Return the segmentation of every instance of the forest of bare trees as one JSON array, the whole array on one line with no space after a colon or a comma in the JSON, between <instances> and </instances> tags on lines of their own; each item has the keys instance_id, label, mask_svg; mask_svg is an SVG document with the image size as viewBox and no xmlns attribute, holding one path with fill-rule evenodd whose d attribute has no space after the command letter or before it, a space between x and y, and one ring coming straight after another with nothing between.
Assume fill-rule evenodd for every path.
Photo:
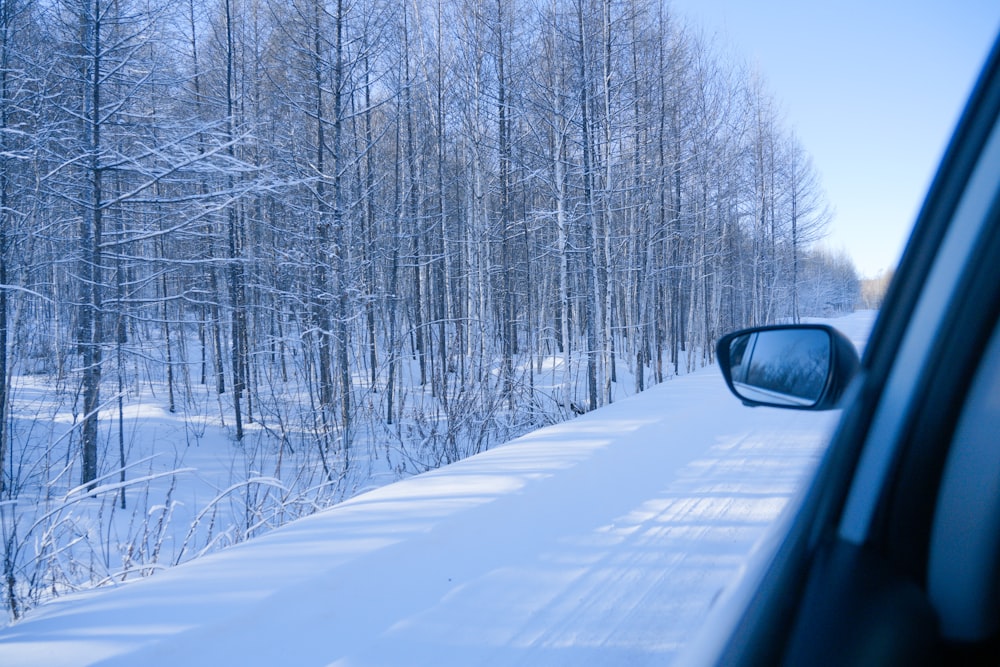
<instances>
[{"instance_id":1,"label":"forest of bare trees","mask_svg":"<svg viewBox=\"0 0 1000 667\"><path fill-rule=\"evenodd\" d=\"M0 0L0 492L4 501L64 488L126 482L128 437L122 416L130 401L153 391L169 410L222 420L237 447L247 439L309 465L309 488L327 488L330 500L350 493L350 471L386 441L395 443L400 474L427 469L467 456L522 432L608 403L624 381L629 394L712 361L714 339L727 330L853 307L853 303L820 293L828 278L850 282L854 269L811 252L829 217L817 176L758 72L726 60L659 0ZM44 443L13 406L26 377L41 378L74 422L67 433ZM15 603L14 565L7 561L8 606ZM24 454L28 442L46 454Z\"/></svg>"}]
</instances>

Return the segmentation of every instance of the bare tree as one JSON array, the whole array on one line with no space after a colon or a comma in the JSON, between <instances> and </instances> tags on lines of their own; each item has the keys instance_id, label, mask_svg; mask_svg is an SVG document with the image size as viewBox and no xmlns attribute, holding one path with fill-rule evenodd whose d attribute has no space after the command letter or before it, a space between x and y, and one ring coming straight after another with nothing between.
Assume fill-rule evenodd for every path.
<instances>
[{"instance_id":1,"label":"bare tree","mask_svg":"<svg viewBox=\"0 0 1000 667\"><path fill-rule=\"evenodd\" d=\"M30 203L25 194L31 191L28 165L29 137L37 126L36 115L30 108L31 99L39 94L39 83L33 71L33 64L27 56L34 26L33 3L29 1L11 1L0 3L0 498L7 492L7 458L9 447L8 415L11 369L9 350L12 335L11 296L14 283L18 283L19 263L13 250L24 233L24 220Z\"/></svg>"}]
</instances>

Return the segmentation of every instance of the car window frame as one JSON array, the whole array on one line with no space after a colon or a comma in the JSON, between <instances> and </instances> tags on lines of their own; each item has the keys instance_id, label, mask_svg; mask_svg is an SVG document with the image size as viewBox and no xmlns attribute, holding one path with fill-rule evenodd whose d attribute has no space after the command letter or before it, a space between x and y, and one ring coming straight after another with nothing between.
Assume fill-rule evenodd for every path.
<instances>
[{"instance_id":1,"label":"car window frame","mask_svg":"<svg viewBox=\"0 0 1000 667\"><path fill-rule=\"evenodd\" d=\"M876 546L888 559L920 581L926 580L933 517L939 502L938 493L942 474L962 411L1000 316L1000 282L996 278L996 268L1000 263L1000 183L998 183L991 208L984 223L985 235L967 263L962 278L957 287L958 293L977 297L955 299L943 318L946 324L938 334L929 355L929 362L919 380L913 407L902 433L901 443L889 475L891 482L882 486L867 542ZM947 358L947 363L936 362Z\"/></svg>"},{"instance_id":2,"label":"car window frame","mask_svg":"<svg viewBox=\"0 0 1000 667\"><path fill-rule=\"evenodd\" d=\"M925 458L921 448L936 450L925 457L940 459L954 423L954 413L964 394L972 365L976 364L993 322L991 314L982 315L996 297L995 258L990 249L1000 203L1000 94L998 90L991 114L987 108L981 116L986 120L992 119L991 131L985 138L961 196L956 202L948 226L900 344L881 392L881 398L865 438L865 443L839 525L839 537L858 545L885 538L884 533L892 530L893 512L886 508L888 495L905 505L912 498L923 497L927 485L916 485L902 500L889 487L910 485L899 478L905 461ZM944 367L937 360L956 358L960 368ZM969 299L973 293L986 301L981 307Z\"/></svg>"},{"instance_id":3,"label":"car window frame","mask_svg":"<svg viewBox=\"0 0 1000 667\"><path fill-rule=\"evenodd\" d=\"M955 211L963 197L985 141L993 132L1000 106L1000 39L996 40L934 178L866 348L861 369L845 400L846 408L801 505L774 549L770 561L760 570L747 574L720 606L717 619L726 626L707 629L703 641L694 643L691 653L693 664L764 665L778 664L788 641L813 558L836 538L845 501L876 410L883 398L887 379L896 361L896 353L907 331Z\"/></svg>"}]
</instances>

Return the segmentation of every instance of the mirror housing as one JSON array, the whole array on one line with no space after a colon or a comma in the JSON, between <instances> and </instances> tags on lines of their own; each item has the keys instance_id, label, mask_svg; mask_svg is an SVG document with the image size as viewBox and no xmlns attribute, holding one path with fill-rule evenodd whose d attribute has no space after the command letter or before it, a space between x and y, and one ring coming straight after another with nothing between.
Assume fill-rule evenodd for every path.
<instances>
[{"instance_id":1,"label":"mirror housing","mask_svg":"<svg viewBox=\"0 0 1000 667\"><path fill-rule=\"evenodd\" d=\"M853 343L833 327L815 324L756 327L727 334L718 341L716 348L720 368L731 391L746 405L812 410L824 410L837 408L841 397L860 366L860 359Z\"/></svg>"}]
</instances>

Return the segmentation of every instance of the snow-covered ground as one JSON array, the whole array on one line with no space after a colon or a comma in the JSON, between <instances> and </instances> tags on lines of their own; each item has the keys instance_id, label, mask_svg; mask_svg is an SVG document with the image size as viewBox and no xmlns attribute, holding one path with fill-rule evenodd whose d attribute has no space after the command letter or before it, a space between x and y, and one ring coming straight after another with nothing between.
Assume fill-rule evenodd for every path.
<instances>
[{"instance_id":1,"label":"snow-covered ground","mask_svg":"<svg viewBox=\"0 0 1000 667\"><path fill-rule=\"evenodd\" d=\"M244 543L124 585L60 598L31 611L21 622L0 631L0 665L245 665L589 665L667 663L701 626L714 600L733 578L815 464L837 414L745 408L728 393L716 368L705 369L560 425L546 428L464 461L378 489ZM861 347L872 323L873 313L859 313L833 322Z\"/></svg>"}]
</instances>

